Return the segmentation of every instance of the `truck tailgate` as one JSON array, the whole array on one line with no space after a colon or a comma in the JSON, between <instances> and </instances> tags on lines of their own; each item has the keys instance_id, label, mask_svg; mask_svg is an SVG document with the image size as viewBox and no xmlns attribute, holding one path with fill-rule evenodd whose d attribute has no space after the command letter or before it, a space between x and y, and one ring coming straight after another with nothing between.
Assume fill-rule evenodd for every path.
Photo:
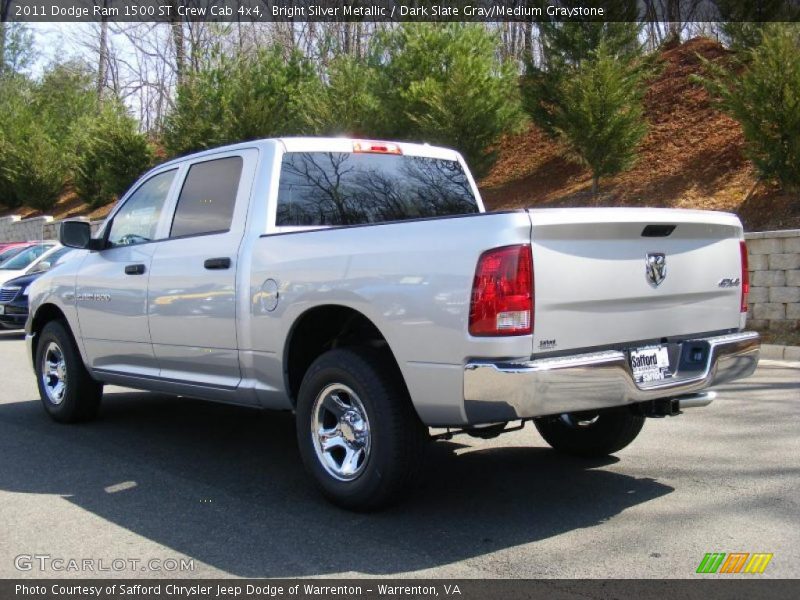
<instances>
[{"instance_id":1,"label":"truck tailgate","mask_svg":"<svg viewBox=\"0 0 800 600\"><path fill-rule=\"evenodd\" d=\"M622 345L632 342L657 341L662 338L738 329L741 325L741 264L740 243L742 228L737 216L725 213L664 209L609 208L605 209L530 209L535 292L533 354L587 348ZM653 264L648 277L648 258Z\"/></svg>"}]
</instances>

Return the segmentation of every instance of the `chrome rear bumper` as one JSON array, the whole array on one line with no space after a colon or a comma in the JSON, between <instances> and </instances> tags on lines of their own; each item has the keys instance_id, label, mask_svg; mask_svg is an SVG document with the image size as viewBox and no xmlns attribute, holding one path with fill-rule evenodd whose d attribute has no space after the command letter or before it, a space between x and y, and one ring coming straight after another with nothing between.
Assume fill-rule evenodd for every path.
<instances>
[{"instance_id":1,"label":"chrome rear bumper","mask_svg":"<svg viewBox=\"0 0 800 600\"><path fill-rule=\"evenodd\" d=\"M662 381L640 384L635 383L626 351L613 350L520 362L505 363L476 361L466 364L464 370L464 404L467 420L474 424L497 422L555 414L591 410L666 398L679 399L708 387L752 375L758 365L761 337L753 331L689 340L676 345L679 359L672 376ZM687 366L685 355L698 349L704 353L705 361Z\"/></svg>"}]
</instances>

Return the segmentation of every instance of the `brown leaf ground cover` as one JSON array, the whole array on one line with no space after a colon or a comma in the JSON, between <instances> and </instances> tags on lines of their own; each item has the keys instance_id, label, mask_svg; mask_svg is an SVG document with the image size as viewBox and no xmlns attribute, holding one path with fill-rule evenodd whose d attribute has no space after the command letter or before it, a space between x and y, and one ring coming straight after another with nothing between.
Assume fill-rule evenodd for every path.
<instances>
[{"instance_id":1,"label":"brown leaf ground cover","mask_svg":"<svg viewBox=\"0 0 800 600\"><path fill-rule=\"evenodd\" d=\"M717 42L698 37L661 54L662 66L659 74L651 83L645 98L646 114L650 129L642 145L639 159L631 170L602 181L600 193L595 199L591 193L590 171L565 160L561 147L533 125L523 133L503 138L499 150L500 157L491 173L479 183L487 208L497 210L525 207L608 206L649 206L720 210L738 213L747 231L800 228L800 199L757 181L754 170L743 154L744 141L737 123L713 107L705 90L690 80L690 75L701 72L699 55L711 60L724 60L728 52Z\"/></svg>"}]
</instances>

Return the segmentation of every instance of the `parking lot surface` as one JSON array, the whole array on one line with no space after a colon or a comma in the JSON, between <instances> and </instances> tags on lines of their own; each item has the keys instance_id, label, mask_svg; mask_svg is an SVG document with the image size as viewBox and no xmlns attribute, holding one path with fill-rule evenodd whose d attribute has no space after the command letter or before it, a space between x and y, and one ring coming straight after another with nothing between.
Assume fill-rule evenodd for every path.
<instances>
[{"instance_id":1,"label":"parking lot surface","mask_svg":"<svg viewBox=\"0 0 800 600\"><path fill-rule=\"evenodd\" d=\"M705 552L766 552L774 555L762 577L800 577L800 364L763 362L755 377L720 388L721 395L709 408L688 410L682 417L648 420L640 437L615 457L592 462L561 457L547 447L530 424L520 431L484 441L463 436L430 445L423 482L406 502L379 514L350 514L326 504L304 474L295 443L292 416L108 387L98 421L70 427L51 422L42 410L20 333L2 332L0 342L0 577L366 577L385 576L494 578L693 577ZM78 571L66 570L75 559Z\"/></svg>"}]
</instances>

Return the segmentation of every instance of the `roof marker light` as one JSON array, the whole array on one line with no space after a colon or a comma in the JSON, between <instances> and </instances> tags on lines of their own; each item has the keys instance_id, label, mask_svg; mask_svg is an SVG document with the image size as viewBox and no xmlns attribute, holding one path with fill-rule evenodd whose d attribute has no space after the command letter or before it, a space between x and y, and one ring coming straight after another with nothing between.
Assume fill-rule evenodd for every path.
<instances>
[{"instance_id":1,"label":"roof marker light","mask_svg":"<svg viewBox=\"0 0 800 600\"><path fill-rule=\"evenodd\" d=\"M386 154L401 155L402 152L398 144L392 143L368 141L357 141L353 143L353 153L373 153Z\"/></svg>"}]
</instances>

